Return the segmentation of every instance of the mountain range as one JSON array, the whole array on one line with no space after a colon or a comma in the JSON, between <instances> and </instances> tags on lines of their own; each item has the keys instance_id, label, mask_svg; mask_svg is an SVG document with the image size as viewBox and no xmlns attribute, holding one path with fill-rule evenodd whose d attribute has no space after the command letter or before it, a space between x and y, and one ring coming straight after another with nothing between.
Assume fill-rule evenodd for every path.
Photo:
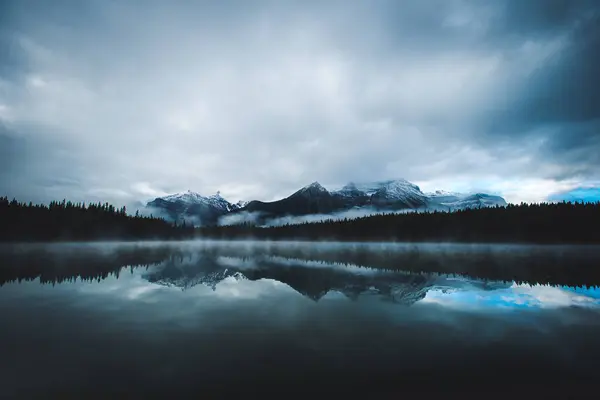
<instances>
[{"instance_id":1,"label":"mountain range","mask_svg":"<svg viewBox=\"0 0 600 400\"><path fill-rule=\"evenodd\" d=\"M191 191L156 198L146 204L146 209L169 220L179 222L183 221L197 225L234 224L244 222L252 222L258 224L265 224L277 219L292 217L318 216L324 219L328 216L337 217L366 215L375 213L429 210L441 210L450 211L470 208L489 207L498 205L503 206L507 204L503 197L480 193L465 194L441 191L426 194L416 185L404 179L399 179L360 184L351 182L337 190L330 191L316 181L298 190L286 198L271 202L255 201L231 203L218 194L206 197Z\"/></svg>"}]
</instances>

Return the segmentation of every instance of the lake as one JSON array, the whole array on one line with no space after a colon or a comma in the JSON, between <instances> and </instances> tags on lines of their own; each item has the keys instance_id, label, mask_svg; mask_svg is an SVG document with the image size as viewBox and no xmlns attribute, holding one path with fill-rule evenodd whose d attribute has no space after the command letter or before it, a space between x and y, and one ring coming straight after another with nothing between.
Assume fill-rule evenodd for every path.
<instances>
[{"instance_id":1,"label":"lake","mask_svg":"<svg viewBox=\"0 0 600 400\"><path fill-rule=\"evenodd\" d=\"M383 395L398 398L410 394L433 394L483 398L537 396L563 398L594 390L600 376L600 251L599 247L470 245L249 242L100 243L0 245L0 355L0 398L218 398L234 396L257 397Z\"/></svg>"}]
</instances>

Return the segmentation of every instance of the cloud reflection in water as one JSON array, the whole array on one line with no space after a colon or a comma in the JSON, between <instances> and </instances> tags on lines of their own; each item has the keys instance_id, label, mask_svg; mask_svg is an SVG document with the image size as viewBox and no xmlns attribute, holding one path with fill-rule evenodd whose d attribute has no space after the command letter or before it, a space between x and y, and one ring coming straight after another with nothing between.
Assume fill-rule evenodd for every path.
<instances>
[{"instance_id":1,"label":"cloud reflection in water","mask_svg":"<svg viewBox=\"0 0 600 400\"><path fill-rule=\"evenodd\" d=\"M445 292L440 290L430 290L421 302L425 304L436 304L457 309L477 310L482 309L560 308L565 307L577 307L600 308L600 288L579 289L563 286L535 285L519 284L513 283L510 288L485 291L474 289Z\"/></svg>"}]
</instances>

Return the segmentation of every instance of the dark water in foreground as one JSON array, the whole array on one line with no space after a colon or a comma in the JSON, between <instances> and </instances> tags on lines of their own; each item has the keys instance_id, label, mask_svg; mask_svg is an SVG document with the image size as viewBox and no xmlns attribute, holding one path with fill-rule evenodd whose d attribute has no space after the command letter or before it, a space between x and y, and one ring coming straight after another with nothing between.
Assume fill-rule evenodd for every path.
<instances>
[{"instance_id":1,"label":"dark water in foreground","mask_svg":"<svg viewBox=\"0 0 600 400\"><path fill-rule=\"evenodd\" d=\"M204 243L146 244L30 245L0 247L0 398L221 398L236 395L252 398L306 396L315 398L364 394L368 396L422 394L458 395L481 398L540 396L562 398L594 395L600 373L600 301L598 248L398 245Z\"/></svg>"}]
</instances>

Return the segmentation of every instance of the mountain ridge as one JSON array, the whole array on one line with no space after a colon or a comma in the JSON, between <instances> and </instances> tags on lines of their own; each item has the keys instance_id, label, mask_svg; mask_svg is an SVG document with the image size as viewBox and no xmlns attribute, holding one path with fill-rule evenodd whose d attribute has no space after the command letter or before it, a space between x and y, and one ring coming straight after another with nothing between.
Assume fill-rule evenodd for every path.
<instances>
[{"instance_id":1,"label":"mountain ridge","mask_svg":"<svg viewBox=\"0 0 600 400\"><path fill-rule=\"evenodd\" d=\"M256 200L231 203L221 196L219 192L210 196L203 196L195 192L189 191L156 198L145 205L147 209L154 210L169 220L179 222L183 221L197 225L212 225L219 224L221 218L231 216L231 220L242 222L248 220L240 217L252 215L253 222L260 224L272 219L284 217L295 217L315 215L325 215L349 211L386 212L429 210L441 210L450 211L469 208L490 207L498 205L503 206L507 204L503 197L482 193L466 194L439 190L432 193L425 193L416 185L404 179L392 179L365 183L350 182L336 190L328 190L316 180L284 198L268 202Z\"/></svg>"},{"instance_id":2,"label":"mountain ridge","mask_svg":"<svg viewBox=\"0 0 600 400\"><path fill-rule=\"evenodd\" d=\"M213 224L217 222L220 217L241 207L241 203L232 204L221 196L219 192L209 196L203 196L195 192L189 190L186 192L182 192L162 197L158 197L146 204L146 209L155 211L167 219L176 222L184 222L196 225Z\"/></svg>"}]
</instances>

